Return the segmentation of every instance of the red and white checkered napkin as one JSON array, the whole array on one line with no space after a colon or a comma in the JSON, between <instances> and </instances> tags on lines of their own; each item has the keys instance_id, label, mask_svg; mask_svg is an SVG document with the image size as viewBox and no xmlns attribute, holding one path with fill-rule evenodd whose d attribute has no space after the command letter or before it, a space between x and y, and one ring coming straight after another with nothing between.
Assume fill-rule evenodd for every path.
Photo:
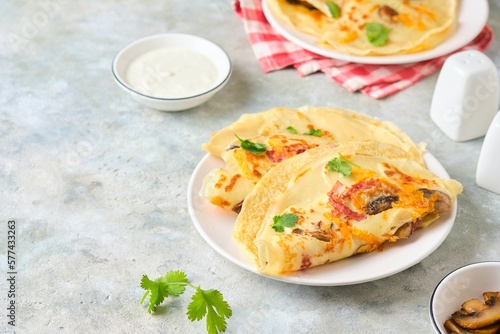
<instances>
[{"instance_id":1,"label":"red and white checkered napkin","mask_svg":"<svg viewBox=\"0 0 500 334\"><path fill-rule=\"evenodd\" d=\"M235 11L243 21L244 27L256 56L264 72L270 72L292 66L297 70L300 76L305 76L318 71L322 71L333 80L352 92L359 91L375 99L380 99L400 91L412 85L424 77L429 75L440 69L448 56L459 51L473 49L481 51L487 48L493 38L493 31L489 26L485 26L480 34L471 42L465 46L449 54L429 60L413 63L397 65L373 65L353 63L324 57L310 52L287 40L274 30L265 17L262 9L261 0L234 0L233 5Z\"/></svg>"}]
</instances>

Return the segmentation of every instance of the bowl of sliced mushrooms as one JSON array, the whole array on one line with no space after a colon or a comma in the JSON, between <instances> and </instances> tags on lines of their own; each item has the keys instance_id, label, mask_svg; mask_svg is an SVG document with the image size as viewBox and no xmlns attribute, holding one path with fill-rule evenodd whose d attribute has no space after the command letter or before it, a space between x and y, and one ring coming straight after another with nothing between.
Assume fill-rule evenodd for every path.
<instances>
[{"instance_id":1,"label":"bowl of sliced mushrooms","mask_svg":"<svg viewBox=\"0 0 500 334\"><path fill-rule=\"evenodd\" d=\"M443 278L434 289L430 299L430 316L435 332L439 334L458 333L500 333L500 261L488 261L469 264L454 270Z\"/></svg>"}]
</instances>

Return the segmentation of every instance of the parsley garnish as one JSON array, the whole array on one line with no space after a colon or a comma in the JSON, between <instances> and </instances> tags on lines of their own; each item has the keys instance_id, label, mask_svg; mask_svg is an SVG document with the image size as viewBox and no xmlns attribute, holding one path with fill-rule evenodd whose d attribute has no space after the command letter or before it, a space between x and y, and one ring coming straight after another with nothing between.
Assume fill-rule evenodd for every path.
<instances>
[{"instance_id":1,"label":"parsley garnish","mask_svg":"<svg viewBox=\"0 0 500 334\"><path fill-rule=\"evenodd\" d=\"M294 227L299 218L297 214L291 213L287 213L280 216L274 216L273 219L273 224L270 226L277 232L284 232L286 226L287 227Z\"/></svg>"},{"instance_id":2,"label":"parsley garnish","mask_svg":"<svg viewBox=\"0 0 500 334\"><path fill-rule=\"evenodd\" d=\"M339 18L341 14L341 11L339 6L335 3L331 1L327 1L329 2L326 2L326 6L327 6L330 13L333 18Z\"/></svg>"},{"instance_id":3,"label":"parsley garnish","mask_svg":"<svg viewBox=\"0 0 500 334\"><path fill-rule=\"evenodd\" d=\"M328 162L328 170L331 171L336 171L340 173L345 177L349 176L350 175L352 171L350 165L354 166L359 167L359 166L345 158L342 154L338 153L339 157L337 159L337 157L333 159Z\"/></svg>"},{"instance_id":4,"label":"parsley garnish","mask_svg":"<svg viewBox=\"0 0 500 334\"><path fill-rule=\"evenodd\" d=\"M366 23L364 27L369 42L374 45L377 46L382 46L386 44L388 40L390 30L382 24L380 23Z\"/></svg>"},{"instance_id":5,"label":"parsley garnish","mask_svg":"<svg viewBox=\"0 0 500 334\"><path fill-rule=\"evenodd\" d=\"M236 138L240 141L241 148L242 148L247 151L254 154L262 154L266 152L266 148L265 144L255 143L249 140L245 140L241 139L238 135L235 134Z\"/></svg>"},{"instance_id":6,"label":"parsley garnish","mask_svg":"<svg viewBox=\"0 0 500 334\"><path fill-rule=\"evenodd\" d=\"M296 129L294 127L290 126L289 125L286 129L287 131L293 134L297 134L298 133Z\"/></svg>"},{"instance_id":7,"label":"parsley garnish","mask_svg":"<svg viewBox=\"0 0 500 334\"><path fill-rule=\"evenodd\" d=\"M312 129L314 128L308 130L310 131L303 134L306 135L310 135L318 137L322 136L323 134L322 130L316 129Z\"/></svg>"},{"instance_id":8,"label":"parsley garnish","mask_svg":"<svg viewBox=\"0 0 500 334\"><path fill-rule=\"evenodd\" d=\"M188 286L196 290L195 294L192 296L191 301L187 308L187 316L190 321L199 321L206 316L206 325L207 333L212 334L217 334L226 330L226 318L232 317L232 311L228 303L224 300L222 295L219 291L211 289L204 290L189 283L186 274L181 271L172 271L165 273L167 274L152 281L144 274L141 280L141 286L146 292L140 301L141 305L149 294L149 302L148 313L155 312L157 306L163 302L166 297L171 296L175 297L180 295L185 292L185 287Z\"/></svg>"}]
</instances>

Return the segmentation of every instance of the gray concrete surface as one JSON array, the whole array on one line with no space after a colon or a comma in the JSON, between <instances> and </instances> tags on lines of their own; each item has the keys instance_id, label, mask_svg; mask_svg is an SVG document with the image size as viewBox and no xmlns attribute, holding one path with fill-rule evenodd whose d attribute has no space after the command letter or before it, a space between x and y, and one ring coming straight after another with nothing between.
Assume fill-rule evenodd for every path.
<instances>
[{"instance_id":1,"label":"gray concrete surface","mask_svg":"<svg viewBox=\"0 0 500 334\"><path fill-rule=\"evenodd\" d=\"M468 263L485 260L499 260L500 221L499 216L500 196L477 187L475 183L475 170L483 138L458 144L444 136L429 118L430 104L438 73L424 79L412 87L383 100L374 100L361 94L350 93L321 74L300 78L293 69L263 74L252 52L240 20L234 13L229 0L203 1L66 1L46 0L42 1L5 1L0 3L0 169L0 333L19 333L204 333L204 323L191 323L185 315L191 292L165 302L156 315L149 315L139 301L144 291L138 286L143 273L154 279L172 269L184 270L195 285L220 290L233 309L233 315L228 321L227 333L431 333L432 329L428 314L429 298L436 284L451 270ZM368 283L334 287L317 287L288 284L262 277L235 265L217 253L197 232L187 211L187 185L192 172L205 153L199 146L208 140L210 133L235 120L242 114L266 110L276 106L298 107L305 104L338 106L367 113L396 123L417 142L426 141L428 149L443 165L452 177L463 183L465 192L459 198L456 222L448 237L436 251L416 265L395 275ZM122 47L137 38L160 32L181 32L194 34L210 39L223 47L233 60L234 72L229 84L209 102L194 109L180 113L163 113L141 107L116 86L111 75L111 60ZM16 221L16 327L8 325L8 312L7 222ZM500 1L490 1L490 25L500 36ZM500 65L500 43L497 37L485 53Z\"/></svg>"}]
</instances>

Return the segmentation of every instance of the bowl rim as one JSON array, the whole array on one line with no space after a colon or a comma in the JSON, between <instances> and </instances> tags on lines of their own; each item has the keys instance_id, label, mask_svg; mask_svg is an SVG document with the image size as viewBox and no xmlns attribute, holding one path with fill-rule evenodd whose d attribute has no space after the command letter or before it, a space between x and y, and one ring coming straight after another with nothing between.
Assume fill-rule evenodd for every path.
<instances>
[{"instance_id":1,"label":"bowl rim","mask_svg":"<svg viewBox=\"0 0 500 334\"><path fill-rule=\"evenodd\" d=\"M196 35L184 33L159 33L155 34L151 34L135 40L127 44L120 49L113 58L111 65L111 69L113 77L120 85L122 87L129 91L142 97L158 101L179 101L188 100L206 95L216 91L226 84L232 74L233 66L230 58L228 54L221 46L214 42L205 38ZM119 56L123 55L125 50L135 44L145 40L157 38L165 36L175 36L200 39L211 44L222 51L228 63L228 70L223 80L218 84L212 88L204 92L194 95L184 97L168 98L157 97L145 94L137 91L131 87L116 73L115 69Z\"/></svg>"},{"instance_id":2,"label":"bowl rim","mask_svg":"<svg viewBox=\"0 0 500 334\"><path fill-rule=\"evenodd\" d=\"M443 333L436 322L436 319L433 307L433 303L437 290L446 279L450 276L458 271L460 271L470 267L474 267L479 265L490 264L495 264L500 265L500 261L496 260L486 260L484 261L480 261L466 264L456 268L447 274L438 282L434 288L429 301L429 312L432 324L432 325L437 332L444 334L446 334L446 332Z\"/></svg>"}]
</instances>

